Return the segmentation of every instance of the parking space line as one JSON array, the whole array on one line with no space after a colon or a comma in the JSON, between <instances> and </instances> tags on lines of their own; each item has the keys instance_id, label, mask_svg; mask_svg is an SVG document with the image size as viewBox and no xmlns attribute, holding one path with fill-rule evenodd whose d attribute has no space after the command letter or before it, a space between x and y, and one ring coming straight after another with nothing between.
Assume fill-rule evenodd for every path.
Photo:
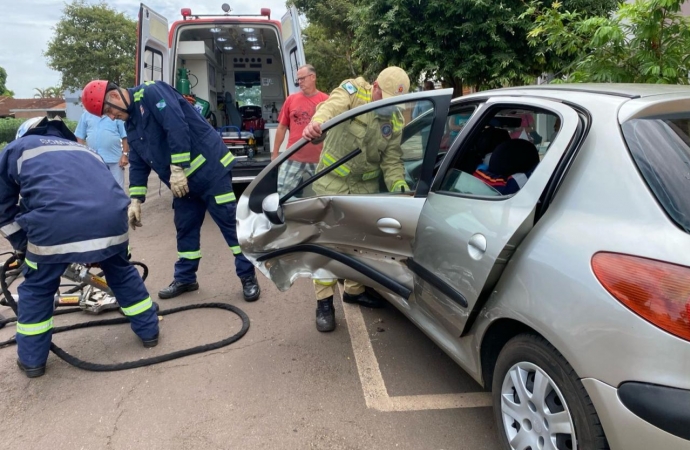
<instances>
[{"instance_id":1,"label":"parking space line","mask_svg":"<svg viewBox=\"0 0 690 450\"><path fill-rule=\"evenodd\" d=\"M456 394L419 395L407 396L389 396L371 342L361 310L358 305L345 304L341 302L351 339L353 350L367 408L386 412L401 411L413 411L484 407L491 406L491 394L487 392L479 392Z\"/></svg>"}]
</instances>

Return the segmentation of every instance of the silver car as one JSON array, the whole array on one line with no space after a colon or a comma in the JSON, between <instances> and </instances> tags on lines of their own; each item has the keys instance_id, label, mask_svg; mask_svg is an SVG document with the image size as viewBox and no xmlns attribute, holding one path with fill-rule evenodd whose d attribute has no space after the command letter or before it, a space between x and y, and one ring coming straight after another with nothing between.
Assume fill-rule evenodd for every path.
<instances>
[{"instance_id":1,"label":"silver car","mask_svg":"<svg viewBox=\"0 0 690 450\"><path fill-rule=\"evenodd\" d=\"M427 91L383 100L353 109L327 122L319 172L288 192L278 192L277 179L290 162L306 155L305 140L298 142L263 171L240 198L237 212L239 241L246 256L283 291L299 277L354 280L376 289L434 341L480 384L492 391L494 410L504 449L561 449L690 449L690 91L686 86L612 85L531 86L488 91L451 100L451 90ZM312 186L333 172L355 187L356 167L362 162L360 126L366 114L390 115L393 104L404 118L404 127L392 135L399 160L380 165L381 188L372 193L330 195ZM338 149L343 158L323 162L331 133L352 133L352 148ZM386 193L386 175L402 168L409 192Z\"/></svg>"}]
</instances>

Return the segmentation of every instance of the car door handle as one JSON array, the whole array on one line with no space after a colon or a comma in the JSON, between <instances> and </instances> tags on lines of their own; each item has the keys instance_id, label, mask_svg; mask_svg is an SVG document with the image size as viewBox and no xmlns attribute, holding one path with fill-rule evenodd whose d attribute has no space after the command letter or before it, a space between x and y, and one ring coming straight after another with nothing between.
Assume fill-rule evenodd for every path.
<instances>
[{"instance_id":1,"label":"car door handle","mask_svg":"<svg viewBox=\"0 0 690 450\"><path fill-rule=\"evenodd\" d=\"M480 260L483 256L487 249L487 241L485 236L479 233L472 236L468 242L468 252L471 257L476 260Z\"/></svg>"},{"instance_id":2,"label":"car door handle","mask_svg":"<svg viewBox=\"0 0 690 450\"><path fill-rule=\"evenodd\" d=\"M382 218L377 221L377 226L382 232L390 234L397 234L402 230L402 226L398 220L391 218Z\"/></svg>"}]
</instances>

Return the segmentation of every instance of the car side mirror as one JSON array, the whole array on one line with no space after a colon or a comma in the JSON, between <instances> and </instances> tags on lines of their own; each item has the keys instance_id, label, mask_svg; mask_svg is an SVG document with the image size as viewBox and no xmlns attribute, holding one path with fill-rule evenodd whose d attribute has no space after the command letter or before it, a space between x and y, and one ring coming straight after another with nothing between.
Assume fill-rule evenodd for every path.
<instances>
[{"instance_id":1,"label":"car side mirror","mask_svg":"<svg viewBox=\"0 0 690 450\"><path fill-rule=\"evenodd\" d=\"M285 220L282 206L280 203L280 197L278 193L273 193L264 198L262 202L262 209L264 213L270 222L277 225L281 225L285 223Z\"/></svg>"}]
</instances>

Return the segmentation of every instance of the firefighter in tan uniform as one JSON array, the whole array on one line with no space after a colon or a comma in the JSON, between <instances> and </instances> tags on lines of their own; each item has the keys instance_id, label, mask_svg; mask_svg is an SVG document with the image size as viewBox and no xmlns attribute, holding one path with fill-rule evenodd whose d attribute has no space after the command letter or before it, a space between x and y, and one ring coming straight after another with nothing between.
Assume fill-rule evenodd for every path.
<instances>
[{"instance_id":1,"label":"firefighter in tan uniform","mask_svg":"<svg viewBox=\"0 0 690 450\"><path fill-rule=\"evenodd\" d=\"M362 153L338 167L314 183L313 188L318 195L339 195L379 193L381 176L387 189L392 192L402 192L410 190L404 179L404 169L402 160L401 137L404 121L399 109L394 106L379 109L359 116L328 131L318 167L317 174L344 156L359 148ZM408 93L410 83L406 72L398 67L389 67L380 73L376 81L372 85L361 77L344 81L330 95L329 99L319 105L310 123L303 132L303 138L314 139L321 136L321 124L343 112L370 102ZM317 300L316 319L316 329L323 332L335 330L335 317L333 305L334 288L337 280L314 280ZM343 302L356 303L372 308L383 307L384 301L374 290L354 281L345 280Z\"/></svg>"}]
</instances>

